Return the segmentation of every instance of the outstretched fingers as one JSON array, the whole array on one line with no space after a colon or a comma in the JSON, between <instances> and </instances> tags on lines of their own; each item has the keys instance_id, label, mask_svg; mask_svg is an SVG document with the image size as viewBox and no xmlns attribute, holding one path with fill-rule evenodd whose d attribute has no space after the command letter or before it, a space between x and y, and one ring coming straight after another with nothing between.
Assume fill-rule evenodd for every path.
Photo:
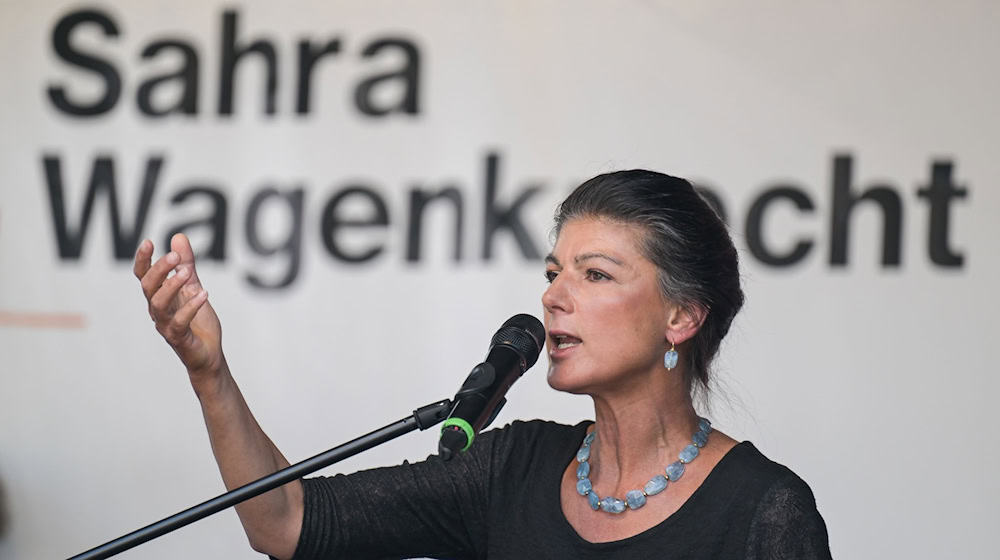
<instances>
[{"instance_id":1,"label":"outstretched fingers","mask_svg":"<svg viewBox=\"0 0 1000 560\"><path fill-rule=\"evenodd\" d=\"M137 249L133 272L139 280L148 304L148 311L159 333L178 355L189 371L211 371L213 376L217 372L213 367L223 362L221 346L221 326L208 300L208 295L199 282L195 268L195 258L188 239L182 233L172 237L170 252L153 262L152 258L154 249L151 241L145 239Z\"/></svg>"}]
</instances>

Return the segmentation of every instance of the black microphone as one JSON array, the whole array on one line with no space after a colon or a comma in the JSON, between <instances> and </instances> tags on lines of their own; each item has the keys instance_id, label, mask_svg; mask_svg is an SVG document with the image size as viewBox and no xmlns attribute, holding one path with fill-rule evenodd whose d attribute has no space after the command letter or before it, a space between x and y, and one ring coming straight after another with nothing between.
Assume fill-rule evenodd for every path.
<instances>
[{"instance_id":1,"label":"black microphone","mask_svg":"<svg viewBox=\"0 0 1000 560\"><path fill-rule=\"evenodd\" d=\"M439 444L439 453L444 460L449 460L454 453L467 450L479 432L490 424L506 402L505 395L512 383L536 362L545 340L545 330L541 322L531 315L518 314L506 321L494 335L485 361L475 366L455 396L453 407L442 428Z\"/></svg>"}]
</instances>

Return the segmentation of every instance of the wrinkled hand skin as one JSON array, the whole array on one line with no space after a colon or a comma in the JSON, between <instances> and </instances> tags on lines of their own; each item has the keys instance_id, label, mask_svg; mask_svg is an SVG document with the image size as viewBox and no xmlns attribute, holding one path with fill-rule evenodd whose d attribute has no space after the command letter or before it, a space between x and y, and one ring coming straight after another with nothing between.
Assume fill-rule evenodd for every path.
<instances>
[{"instance_id":1,"label":"wrinkled hand skin","mask_svg":"<svg viewBox=\"0 0 1000 560\"><path fill-rule=\"evenodd\" d=\"M178 233L171 238L171 251L152 262L154 248L151 240L144 240L140 245L135 257L134 272L140 283L147 302L149 313L158 331L173 349L186 367L195 386L215 380L226 367L221 345L221 323L211 304L198 276L190 242L184 234Z\"/></svg>"}]
</instances>

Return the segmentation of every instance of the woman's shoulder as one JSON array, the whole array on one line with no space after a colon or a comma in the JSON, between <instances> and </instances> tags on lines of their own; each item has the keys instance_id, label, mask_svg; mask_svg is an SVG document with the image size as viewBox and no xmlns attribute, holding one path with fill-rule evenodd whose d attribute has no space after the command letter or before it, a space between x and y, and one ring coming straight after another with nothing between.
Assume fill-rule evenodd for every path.
<instances>
[{"instance_id":1,"label":"woman's shoulder","mask_svg":"<svg viewBox=\"0 0 1000 560\"><path fill-rule=\"evenodd\" d=\"M499 428L492 429L482 434L486 437L507 439L515 439L521 442L525 440L569 440L576 438L582 439L587 429L594 422L587 420L581 421L574 425L566 424L548 420L535 419L531 420L515 420ZM579 440L574 443L579 444Z\"/></svg>"},{"instance_id":2,"label":"woman's shoulder","mask_svg":"<svg viewBox=\"0 0 1000 560\"><path fill-rule=\"evenodd\" d=\"M519 445L529 444L533 442L540 444L551 444L555 442L578 446L588 428L594 422L590 420L583 420L575 424L565 424L548 420L537 420L515 420L499 428L495 428L481 434L482 437Z\"/></svg>"},{"instance_id":3,"label":"woman's shoulder","mask_svg":"<svg viewBox=\"0 0 1000 560\"><path fill-rule=\"evenodd\" d=\"M748 439L740 442L731 449L724 460L732 463L748 474L768 478L776 477L781 478L790 475L795 476L793 471L784 465L767 457Z\"/></svg>"},{"instance_id":4,"label":"woman's shoulder","mask_svg":"<svg viewBox=\"0 0 1000 560\"><path fill-rule=\"evenodd\" d=\"M718 483L719 490L737 492L743 497L739 501L745 508L744 514L748 523L747 552L752 557L766 558L775 550L789 552L789 557L806 558L829 558L828 538L825 523L817 508L815 497L809 485L790 468L767 457L747 440L732 448L720 464Z\"/></svg>"},{"instance_id":5,"label":"woman's shoulder","mask_svg":"<svg viewBox=\"0 0 1000 560\"><path fill-rule=\"evenodd\" d=\"M528 463L534 467L539 467L552 461L565 463L577 450L591 421L582 421L574 425L545 420L516 420L499 428L492 429L481 434L483 447L489 449L494 461Z\"/></svg>"},{"instance_id":6,"label":"woman's shoulder","mask_svg":"<svg viewBox=\"0 0 1000 560\"><path fill-rule=\"evenodd\" d=\"M789 492L813 500L813 495L807 483L788 467L767 457L751 441L742 441L733 447L722 459L716 469L727 484L738 485L748 491L756 493L762 497L770 492Z\"/></svg>"}]
</instances>

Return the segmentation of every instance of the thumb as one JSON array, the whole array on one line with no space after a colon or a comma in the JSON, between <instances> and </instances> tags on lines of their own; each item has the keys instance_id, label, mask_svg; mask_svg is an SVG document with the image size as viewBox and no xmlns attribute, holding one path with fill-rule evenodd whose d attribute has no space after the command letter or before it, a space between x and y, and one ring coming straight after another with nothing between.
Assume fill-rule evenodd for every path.
<instances>
[{"instance_id":1,"label":"thumb","mask_svg":"<svg viewBox=\"0 0 1000 560\"><path fill-rule=\"evenodd\" d=\"M185 234L178 233L172 236L170 243L171 250L179 255L179 261L176 267L177 271L184 269L188 269L190 273L190 278L185 284L191 284L200 285L200 281L197 276L194 253L189 240Z\"/></svg>"}]
</instances>

